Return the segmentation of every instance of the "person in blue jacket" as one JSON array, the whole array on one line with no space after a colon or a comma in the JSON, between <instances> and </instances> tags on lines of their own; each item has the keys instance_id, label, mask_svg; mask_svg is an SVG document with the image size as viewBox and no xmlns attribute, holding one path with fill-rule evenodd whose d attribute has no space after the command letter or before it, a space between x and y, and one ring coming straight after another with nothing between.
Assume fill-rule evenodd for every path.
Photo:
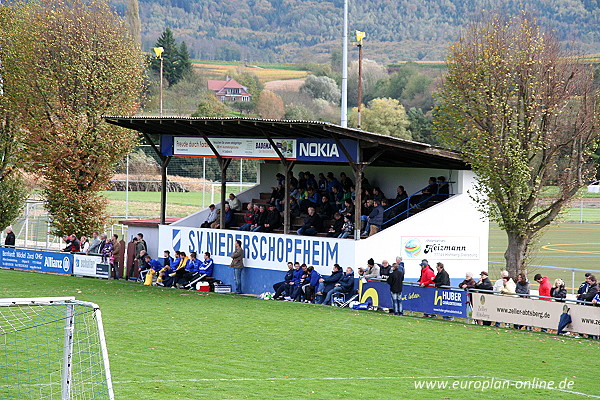
<instances>
[{"instance_id":1,"label":"person in blue jacket","mask_svg":"<svg viewBox=\"0 0 600 400\"><path fill-rule=\"evenodd\" d=\"M307 269L307 277L305 280L307 283L302 286L301 295L296 297L304 297L305 302L311 302L314 300L314 296L317 287L322 276L315 270L313 266L309 266ZM300 300L300 298L297 299Z\"/></svg>"},{"instance_id":2,"label":"person in blue jacket","mask_svg":"<svg viewBox=\"0 0 600 400\"><path fill-rule=\"evenodd\" d=\"M289 284L293 278L294 269L294 265L291 261L287 263L288 270L285 276L283 281L275 283L273 286L274 293L273 298L274 300L278 300L282 295L286 288L287 284Z\"/></svg>"},{"instance_id":3,"label":"person in blue jacket","mask_svg":"<svg viewBox=\"0 0 600 400\"><path fill-rule=\"evenodd\" d=\"M211 255L209 252L205 252L204 255L204 260L200 265L198 269L198 272L207 276L208 277L212 277L213 275L214 266L214 262L211 257Z\"/></svg>"},{"instance_id":4,"label":"person in blue jacket","mask_svg":"<svg viewBox=\"0 0 600 400\"><path fill-rule=\"evenodd\" d=\"M288 295L285 299L289 301L293 300L300 290L305 278L307 267L307 265L303 263L298 269L295 269L292 280L289 284L289 290L286 291Z\"/></svg>"},{"instance_id":5,"label":"person in blue jacket","mask_svg":"<svg viewBox=\"0 0 600 400\"><path fill-rule=\"evenodd\" d=\"M319 283L317 287L317 291L316 296L320 296L321 301L326 294L326 293L332 289L338 281L342 278L343 274L342 268L338 264L334 264L332 272L330 276L326 277L322 277L319 279ZM322 302L317 300L317 304Z\"/></svg>"},{"instance_id":6,"label":"person in blue jacket","mask_svg":"<svg viewBox=\"0 0 600 400\"><path fill-rule=\"evenodd\" d=\"M384 221L383 220L384 209L379 200L374 200L374 207L373 211L369 214L368 218L369 226L370 226L369 230L368 235L371 236L375 234L381 230Z\"/></svg>"},{"instance_id":7,"label":"person in blue jacket","mask_svg":"<svg viewBox=\"0 0 600 400\"><path fill-rule=\"evenodd\" d=\"M139 280L143 283L145 279L148 272L152 269L157 273L163 268L163 264L157 259L152 259L150 255L146 254L144 257L143 262L140 266L139 275Z\"/></svg>"},{"instance_id":8,"label":"person in blue jacket","mask_svg":"<svg viewBox=\"0 0 600 400\"><path fill-rule=\"evenodd\" d=\"M345 274L342 277L327 294L324 300L319 304L330 304L332 296L336 293L350 293L354 288L354 272L352 268L348 267Z\"/></svg>"}]
</instances>

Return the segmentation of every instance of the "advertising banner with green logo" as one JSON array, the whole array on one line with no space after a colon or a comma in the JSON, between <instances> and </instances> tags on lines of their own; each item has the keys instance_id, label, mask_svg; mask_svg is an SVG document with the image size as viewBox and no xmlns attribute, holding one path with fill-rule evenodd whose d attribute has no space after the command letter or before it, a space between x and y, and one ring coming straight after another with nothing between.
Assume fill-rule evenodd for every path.
<instances>
[{"instance_id":1,"label":"advertising banner with green logo","mask_svg":"<svg viewBox=\"0 0 600 400\"><path fill-rule=\"evenodd\" d=\"M557 330L562 314L569 314L571 321L563 330L594 335L600 335L600 307L527 298L516 297L505 295L500 295L473 293L473 309L472 318L479 320L491 321L529 326Z\"/></svg>"}]
</instances>

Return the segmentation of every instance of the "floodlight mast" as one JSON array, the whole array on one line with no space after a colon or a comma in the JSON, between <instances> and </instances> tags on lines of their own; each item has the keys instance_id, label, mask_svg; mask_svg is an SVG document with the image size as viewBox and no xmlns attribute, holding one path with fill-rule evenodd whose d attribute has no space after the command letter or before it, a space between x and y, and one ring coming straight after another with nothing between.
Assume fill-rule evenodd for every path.
<instances>
[{"instance_id":1,"label":"floodlight mast","mask_svg":"<svg viewBox=\"0 0 600 400\"><path fill-rule=\"evenodd\" d=\"M347 127L347 91L348 69L348 0L344 0L344 11L343 34L342 71L342 85L341 108L341 120L340 125L345 128Z\"/></svg>"}]
</instances>

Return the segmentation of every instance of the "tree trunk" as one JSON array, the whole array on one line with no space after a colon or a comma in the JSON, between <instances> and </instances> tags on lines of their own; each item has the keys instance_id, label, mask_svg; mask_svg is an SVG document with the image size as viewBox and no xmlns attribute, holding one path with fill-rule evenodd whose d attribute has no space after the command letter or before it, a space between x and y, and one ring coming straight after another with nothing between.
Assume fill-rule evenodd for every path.
<instances>
[{"instance_id":1,"label":"tree trunk","mask_svg":"<svg viewBox=\"0 0 600 400\"><path fill-rule=\"evenodd\" d=\"M526 273L526 267L525 263L529 246L530 238L527 236L509 232L507 232L508 242L508 246L504 255L506 262L506 268L510 276L514 278L520 272Z\"/></svg>"}]
</instances>

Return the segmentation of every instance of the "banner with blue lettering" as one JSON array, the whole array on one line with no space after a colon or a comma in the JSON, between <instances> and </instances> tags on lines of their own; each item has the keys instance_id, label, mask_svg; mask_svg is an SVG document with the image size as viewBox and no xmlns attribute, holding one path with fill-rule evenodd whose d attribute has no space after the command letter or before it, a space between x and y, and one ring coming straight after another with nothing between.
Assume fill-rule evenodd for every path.
<instances>
[{"instance_id":1,"label":"banner with blue lettering","mask_svg":"<svg viewBox=\"0 0 600 400\"><path fill-rule=\"evenodd\" d=\"M404 310L432 314L445 315L466 318L467 316L466 304L467 300L467 292L456 290L441 289L429 287L422 287L405 283L402 294L402 305ZM360 301L365 302L369 301L375 306L389 308L393 308L389 286L387 283L379 281L369 281L360 283Z\"/></svg>"},{"instance_id":2,"label":"banner with blue lettering","mask_svg":"<svg viewBox=\"0 0 600 400\"><path fill-rule=\"evenodd\" d=\"M342 149L338 145L334 139L313 139L307 138L305 139L297 139L296 160L300 161L335 162L345 163L349 161ZM341 139L340 141L351 157L353 162L358 162L358 143L356 140L346 139Z\"/></svg>"},{"instance_id":3,"label":"banner with blue lettering","mask_svg":"<svg viewBox=\"0 0 600 400\"><path fill-rule=\"evenodd\" d=\"M66 253L60 253L32 250L26 250L11 248L1 248L0 266L8 268L23 269L35 271L69 274L73 274L73 255Z\"/></svg>"},{"instance_id":4,"label":"banner with blue lettering","mask_svg":"<svg viewBox=\"0 0 600 400\"><path fill-rule=\"evenodd\" d=\"M354 241L329 238L237 231L170 226L159 226L159 250L184 251L187 255L194 250L199 255L205 252L210 252L215 263L229 265L231 261L230 255L234 249L235 240L241 240L245 255L244 265L249 267L282 271L287 271L287 261L303 263L314 266L318 272L329 274L333 265L337 263L344 268L349 266L354 267Z\"/></svg>"}]
</instances>

